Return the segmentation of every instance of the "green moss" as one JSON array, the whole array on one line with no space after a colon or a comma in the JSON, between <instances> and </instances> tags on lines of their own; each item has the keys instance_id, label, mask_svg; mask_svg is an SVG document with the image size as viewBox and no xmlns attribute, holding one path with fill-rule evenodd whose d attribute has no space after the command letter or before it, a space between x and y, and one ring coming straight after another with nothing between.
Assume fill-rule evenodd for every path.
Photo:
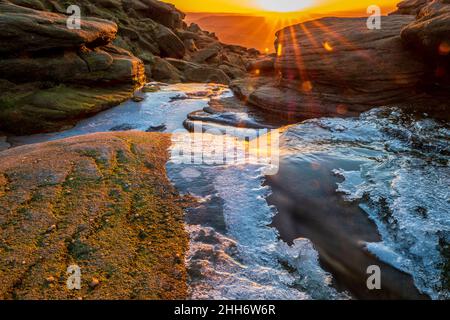
<instances>
[{"instance_id":1,"label":"green moss","mask_svg":"<svg viewBox=\"0 0 450 320\"><path fill-rule=\"evenodd\" d=\"M129 85L100 88L60 85L50 88L46 88L36 87L27 91L24 89L18 89L9 94L0 94L0 123L1 129L12 133L23 134L27 134L45 131L56 131L65 126L75 124L79 119L117 105L131 97L134 91L133 87Z\"/></svg>"},{"instance_id":2,"label":"green moss","mask_svg":"<svg viewBox=\"0 0 450 320\"><path fill-rule=\"evenodd\" d=\"M94 250L93 248L77 239L77 240L74 241L69 243L67 247L69 253L74 259L79 260L84 260L88 259L90 255Z\"/></svg>"}]
</instances>

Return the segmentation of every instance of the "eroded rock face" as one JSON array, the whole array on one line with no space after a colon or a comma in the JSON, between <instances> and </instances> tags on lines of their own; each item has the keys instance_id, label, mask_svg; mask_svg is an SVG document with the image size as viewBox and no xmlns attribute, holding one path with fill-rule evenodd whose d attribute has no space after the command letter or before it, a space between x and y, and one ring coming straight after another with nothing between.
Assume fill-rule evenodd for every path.
<instances>
[{"instance_id":1,"label":"eroded rock face","mask_svg":"<svg viewBox=\"0 0 450 320\"><path fill-rule=\"evenodd\" d=\"M260 84L253 79L235 82L231 85L235 92L244 97L249 103L273 112L286 115L290 119L333 115L344 116L351 115L382 105L405 101L414 95L415 89L425 72L425 64L404 48L400 35L402 28L415 19L411 16L391 16L382 18L382 30L368 30L365 18L326 18L307 22L280 30L277 34L276 46L278 53L275 63L275 77ZM249 70L270 70L270 60L253 63Z\"/></svg>"},{"instance_id":2,"label":"eroded rock face","mask_svg":"<svg viewBox=\"0 0 450 320\"><path fill-rule=\"evenodd\" d=\"M276 59L276 70L281 73L283 79L298 79L302 81L310 81L313 88L316 83L336 86L345 89L361 91L362 94L378 94L387 90L398 90L399 95L403 94L400 89L414 87L424 71L423 65L404 49L399 35L403 27L413 21L414 17L402 16L391 16L382 18L382 28L378 30L369 30L366 25L366 18L326 18L305 23L284 29L277 33L276 47L281 46L280 56Z\"/></svg>"},{"instance_id":3,"label":"eroded rock face","mask_svg":"<svg viewBox=\"0 0 450 320\"><path fill-rule=\"evenodd\" d=\"M42 50L60 48L71 48L83 45L96 47L110 43L116 37L118 26L113 22L105 20L93 18L87 18L83 19L83 26L81 30L67 28L67 16L43 11L39 11L19 6L4 1L0 3L0 41L2 44L0 47L0 55L9 55L24 51L31 52Z\"/></svg>"},{"instance_id":4,"label":"eroded rock face","mask_svg":"<svg viewBox=\"0 0 450 320\"><path fill-rule=\"evenodd\" d=\"M55 131L66 125L71 125L80 118L113 106L131 97L135 88L141 86L145 81L145 71L143 62L128 51L112 45L118 29L116 23L96 18L82 18L82 30L73 30L66 27L67 16L18 6L5 1L0 1L0 37L2 44L0 51L0 128L16 134L25 134L43 131Z\"/></svg>"},{"instance_id":5,"label":"eroded rock face","mask_svg":"<svg viewBox=\"0 0 450 320\"><path fill-rule=\"evenodd\" d=\"M144 16L150 18L155 21L171 29L182 28L185 15L184 13L177 9L174 5L159 1L153 0L124 0L123 2L125 6L134 10Z\"/></svg>"},{"instance_id":6,"label":"eroded rock face","mask_svg":"<svg viewBox=\"0 0 450 320\"><path fill-rule=\"evenodd\" d=\"M165 165L169 156L167 150L170 144L170 137L163 134L130 132L126 133L105 133L76 137L54 142L19 147L0 152L0 226L2 231L0 242L0 299L183 299L187 297L186 272L184 257L188 244L188 237L184 229L183 216L183 199L178 195L166 176ZM68 290L66 286L67 269L72 264L81 268L81 290Z\"/></svg>"},{"instance_id":7,"label":"eroded rock face","mask_svg":"<svg viewBox=\"0 0 450 320\"><path fill-rule=\"evenodd\" d=\"M82 17L91 16L112 21L118 25L117 35L114 41L114 45L125 49L131 52L145 63L146 75L150 78L160 81L164 79L170 82L191 81L208 82L212 79L219 79L221 83L227 83L229 78L234 79L244 76L246 72L246 65L261 54L258 51L237 46L222 44L214 34L203 30L198 25L192 24L188 27L183 20L186 15L170 4L154 0L105 0L93 2L89 0L80 0L76 3L81 7ZM10 0L14 3L31 8L61 13L65 13L67 4L61 0ZM176 72L169 72L166 62L158 58L174 58L192 62L203 66L189 72L190 76L178 76ZM205 70L204 76L197 70ZM153 74L152 70L157 70Z\"/></svg>"},{"instance_id":8,"label":"eroded rock face","mask_svg":"<svg viewBox=\"0 0 450 320\"><path fill-rule=\"evenodd\" d=\"M430 56L446 56L450 57L450 1L446 0L436 0L423 7L418 14L417 20L411 23L402 30L401 36L406 45Z\"/></svg>"},{"instance_id":9,"label":"eroded rock face","mask_svg":"<svg viewBox=\"0 0 450 320\"><path fill-rule=\"evenodd\" d=\"M433 0L405 0L397 4L397 10L391 13L391 15L417 15L422 8L426 5Z\"/></svg>"}]
</instances>

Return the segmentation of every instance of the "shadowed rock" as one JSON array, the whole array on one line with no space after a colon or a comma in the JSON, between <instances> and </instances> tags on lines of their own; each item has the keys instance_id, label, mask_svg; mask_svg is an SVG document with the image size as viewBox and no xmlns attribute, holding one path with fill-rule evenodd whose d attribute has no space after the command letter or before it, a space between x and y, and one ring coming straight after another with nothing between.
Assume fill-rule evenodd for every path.
<instances>
[{"instance_id":1,"label":"shadowed rock","mask_svg":"<svg viewBox=\"0 0 450 320\"><path fill-rule=\"evenodd\" d=\"M418 14L418 19L407 26L401 31L401 36L406 45L428 55L433 57L440 56L445 56L450 57L450 1L440 0L442 1L437 0L423 7Z\"/></svg>"},{"instance_id":2,"label":"shadowed rock","mask_svg":"<svg viewBox=\"0 0 450 320\"><path fill-rule=\"evenodd\" d=\"M117 34L117 24L108 21L94 18L83 18L81 22L82 30L71 30L66 27L67 16L21 7L5 1L0 1L0 37L2 44L0 51L3 55L0 59L0 128L13 133L24 134L45 131L54 131L74 123L81 118L117 104L131 97L135 88L141 86L145 81L145 70L142 61L127 51L110 44Z\"/></svg>"},{"instance_id":3,"label":"shadowed rock","mask_svg":"<svg viewBox=\"0 0 450 320\"><path fill-rule=\"evenodd\" d=\"M63 48L71 48L83 45L90 46L99 46L109 44L115 37L118 29L117 25L113 22L101 19L91 18L84 18L82 22L82 28L72 30L67 28L67 16L48 12L33 10L2 1L0 4L0 41L2 44L0 47L0 54L13 54L23 51L37 51L46 49Z\"/></svg>"},{"instance_id":4,"label":"shadowed rock","mask_svg":"<svg viewBox=\"0 0 450 320\"><path fill-rule=\"evenodd\" d=\"M269 111L282 115L291 120L323 116L350 116L374 107L399 102L404 102L416 95L416 89L426 71L425 64L404 48L400 35L402 28L415 19L411 16L390 16L382 18L382 28L378 30L368 30L365 18L323 18L288 27L277 32L277 39L275 43L278 53L275 63L275 78L254 78L233 82L231 86L234 92L249 103Z\"/></svg>"},{"instance_id":5,"label":"shadowed rock","mask_svg":"<svg viewBox=\"0 0 450 320\"><path fill-rule=\"evenodd\" d=\"M433 0L405 0L397 4L397 10L391 13L391 15L417 15L422 8L428 3Z\"/></svg>"}]
</instances>

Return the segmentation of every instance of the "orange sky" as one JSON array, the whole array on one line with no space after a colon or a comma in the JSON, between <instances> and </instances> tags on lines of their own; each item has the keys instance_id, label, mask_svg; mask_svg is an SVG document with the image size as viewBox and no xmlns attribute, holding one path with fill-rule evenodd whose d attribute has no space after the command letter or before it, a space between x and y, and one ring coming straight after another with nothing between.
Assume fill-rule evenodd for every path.
<instances>
[{"instance_id":1,"label":"orange sky","mask_svg":"<svg viewBox=\"0 0 450 320\"><path fill-rule=\"evenodd\" d=\"M187 12L219 12L242 13L258 13L266 11L307 11L317 13L323 13L337 11L345 11L367 7L370 5L376 4L390 11L401 0L162 0L174 4L181 10Z\"/></svg>"}]
</instances>

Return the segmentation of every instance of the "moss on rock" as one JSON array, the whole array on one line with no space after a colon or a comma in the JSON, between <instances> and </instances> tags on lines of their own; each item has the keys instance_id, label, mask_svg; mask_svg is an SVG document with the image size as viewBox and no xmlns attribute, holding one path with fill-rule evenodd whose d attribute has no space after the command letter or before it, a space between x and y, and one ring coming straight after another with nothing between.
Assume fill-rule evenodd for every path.
<instances>
[{"instance_id":1,"label":"moss on rock","mask_svg":"<svg viewBox=\"0 0 450 320\"><path fill-rule=\"evenodd\" d=\"M184 257L188 244L188 237L184 229L183 208L188 202L179 196L166 177L165 166L168 156L169 137L163 134L134 132L97 134L71 138L60 141L20 147L4 151L0 157L0 277L0 299L183 299L187 296L186 274ZM81 268L82 290L69 290L66 285L68 267L74 264Z\"/></svg>"}]
</instances>

